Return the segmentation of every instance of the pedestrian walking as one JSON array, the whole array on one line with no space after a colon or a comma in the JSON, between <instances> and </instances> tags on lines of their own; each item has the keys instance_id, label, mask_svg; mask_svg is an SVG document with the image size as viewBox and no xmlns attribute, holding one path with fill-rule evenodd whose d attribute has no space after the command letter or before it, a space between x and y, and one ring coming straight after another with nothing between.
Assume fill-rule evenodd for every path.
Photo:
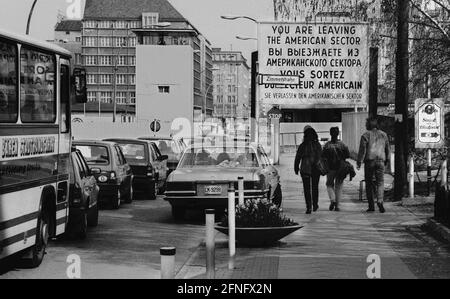
<instances>
[{"instance_id":1,"label":"pedestrian walking","mask_svg":"<svg viewBox=\"0 0 450 299\"><path fill-rule=\"evenodd\" d=\"M364 133L361 138L359 152L357 160L357 169L360 170L362 162L364 162L364 174L366 185L366 195L368 200L369 208L367 212L375 212L374 201L374 197L377 196L377 204L380 212L385 213L384 202L384 174L390 155L390 149L389 140L387 134L378 128L378 119L373 117L368 119L367 118L366 126L367 132Z\"/></svg>"},{"instance_id":2,"label":"pedestrian walking","mask_svg":"<svg viewBox=\"0 0 450 299\"><path fill-rule=\"evenodd\" d=\"M308 126L304 128L304 138L302 143L298 148L294 164L294 170L296 175L300 174L302 179L307 210L305 214L311 214L311 210L316 211L319 209L318 201L319 189L319 183L321 174L317 164L319 161L322 154L322 148L318 140L318 136L315 130L312 127Z\"/></svg>"},{"instance_id":3,"label":"pedestrian walking","mask_svg":"<svg viewBox=\"0 0 450 299\"><path fill-rule=\"evenodd\" d=\"M324 145L322 156L325 161L328 167L328 171L326 185L328 194L330 201L329 211L340 211L339 204L341 200L343 182L346 177L338 176L339 171L344 166L343 162L350 157L349 150L347 146L343 142L338 139L340 132L338 127L332 127L330 130L331 140Z\"/></svg>"}]
</instances>

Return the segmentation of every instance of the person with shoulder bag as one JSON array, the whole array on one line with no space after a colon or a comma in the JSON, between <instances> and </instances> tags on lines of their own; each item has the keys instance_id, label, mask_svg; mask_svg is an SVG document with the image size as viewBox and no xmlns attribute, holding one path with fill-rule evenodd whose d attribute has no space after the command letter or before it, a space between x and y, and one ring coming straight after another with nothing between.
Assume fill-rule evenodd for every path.
<instances>
[{"instance_id":1,"label":"person with shoulder bag","mask_svg":"<svg viewBox=\"0 0 450 299\"><path fill-rule=\"evenodd\" d=\"M296 176L300 173L303 183L306 206L306 214L311 214L312 209L315 213L319 208L318 202L319 198L319 183L321 174L317 164L322 154L322 148L318 140L318 136L315 130L311 126L306 126L304 130L304 139L302 143L298 148L294 164L294 169Z\"/></svg>"},{"instance_id":2,"label":"person with shoulder bag","mask_svg":"<svg viewBox=\"0 0 450 299\"><path fill-rule=\"evenodd\" d=\"M327 142L324 147L322 155L327 164L329 170L327 174L327 180L326 182L327 190L330 200L329 211L340 211L339 204L341 200L342 192L343 181L345 177L339 175L340 171L345 167L344 163L346 159L350 157L349 151L348 147L341 141L337 139L340 133L338 127L334 127L330 129L331 141Z\"/></svg>"}]
</instances>

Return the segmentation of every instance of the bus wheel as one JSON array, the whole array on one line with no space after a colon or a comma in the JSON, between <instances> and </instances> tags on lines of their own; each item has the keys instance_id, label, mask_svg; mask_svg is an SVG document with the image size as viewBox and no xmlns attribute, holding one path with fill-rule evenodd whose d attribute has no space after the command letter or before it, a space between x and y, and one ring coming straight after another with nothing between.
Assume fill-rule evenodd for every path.
<instances>
[{"instance_id":1,"label":"bus wheel","mask_svg":"<svg viewBox=\"0 0 450 299\"><path fill-rule=\"evenodd\" d=\"M23 259L23 266L27 268L36 268L41 264L45 254L45 251L49 241L49 232L50 216L47 210L44 207L40 214L38 219L38 223L36 233L36 242L34 246L30 250L30 255Z\"/></svg>"}]
</instances>

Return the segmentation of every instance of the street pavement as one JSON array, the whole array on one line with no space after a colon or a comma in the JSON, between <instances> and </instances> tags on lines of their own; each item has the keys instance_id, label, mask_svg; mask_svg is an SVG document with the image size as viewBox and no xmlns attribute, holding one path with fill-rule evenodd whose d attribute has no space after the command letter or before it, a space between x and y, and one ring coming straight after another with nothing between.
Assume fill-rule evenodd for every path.
<instances>
[{"instance_id":1,"label":"street pavement","mask_svg":"<svg viewBox=\"0 0 450 299\"><path fill-rule=\"evenodd\" d=\"M129 205L122 205L119 210L113 210L105 209L100 211L99 223L98 227L89 229L86 240L59 239L50 243L43 262L37 269L27 269L15 268L16 263L12 263L2 273L0 269L0 279L14 278L41 279L65 279L67 270L70 265L67 261L68 256L75 254L81 258L81 279L156 279L160 278L160 248L167 246L176 246L175 270L179 271L185 262L192 254L203 239L204 231L203 216L191 213L185 222L175 222L172 218L170 205L159 196L157 200L138 200Z\"/></svg>"},{"instance_id":2,"label":"street pavement","mask_svg":"<svg viewBox=\"0 0 450 299\"><path fill-rule=\"evenodd\" d=\"M286 214L304 227L281 240L276 246L267 248L246 248L238 245L234 270L228 270L228 250L227 237L221 233L216 233L216 278L235 279L302 279L317 278L324 279L344 278L363 279L367 278L367 269L374 261L367 258L371 255L378 255L381 262L381 279L400 278L408 279L419 278L450 278L450 246L435 239L421 228L429 215L421 215L417 216L398 203L385 203L386 213L366 213L367 203L359 201L359 184L363 176L363 170L359 171L353 181L346 180L343 191L343 201L340 206L341 212L328 212L329 202L325 186L325 178L321 177L319 211L310 215L306 215L300 178L293 173L294 154L282 154L280 162L281 182L283 190L283 209ZM199 246L197 251L193 254L178 274L177 279L205 279L205 246ZM392 185L392 176L386 175L386 186Z\"/></svg>"}]
</instances>

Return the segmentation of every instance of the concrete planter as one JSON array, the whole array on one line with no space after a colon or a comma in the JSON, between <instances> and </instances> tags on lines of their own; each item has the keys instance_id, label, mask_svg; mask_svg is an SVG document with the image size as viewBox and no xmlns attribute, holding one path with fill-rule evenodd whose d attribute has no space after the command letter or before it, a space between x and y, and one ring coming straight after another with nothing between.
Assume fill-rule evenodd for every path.
<instances>
[{"instance_id":1,"label":"concrete planter","mask_svg":"<svg viewBox=\"0 0 450 299\"><path fill-rule=\"evenodd\" d=\"M304 227L300 225L295 226L279 227L262 227L246 228L236 227L236 241L241 245L252 247L263 247L270 246L276 244L280 240L290 234ZM218 226L216 224L215 229L227 235L228 235L228 227Z\"/></svg>"}]
</instances>

